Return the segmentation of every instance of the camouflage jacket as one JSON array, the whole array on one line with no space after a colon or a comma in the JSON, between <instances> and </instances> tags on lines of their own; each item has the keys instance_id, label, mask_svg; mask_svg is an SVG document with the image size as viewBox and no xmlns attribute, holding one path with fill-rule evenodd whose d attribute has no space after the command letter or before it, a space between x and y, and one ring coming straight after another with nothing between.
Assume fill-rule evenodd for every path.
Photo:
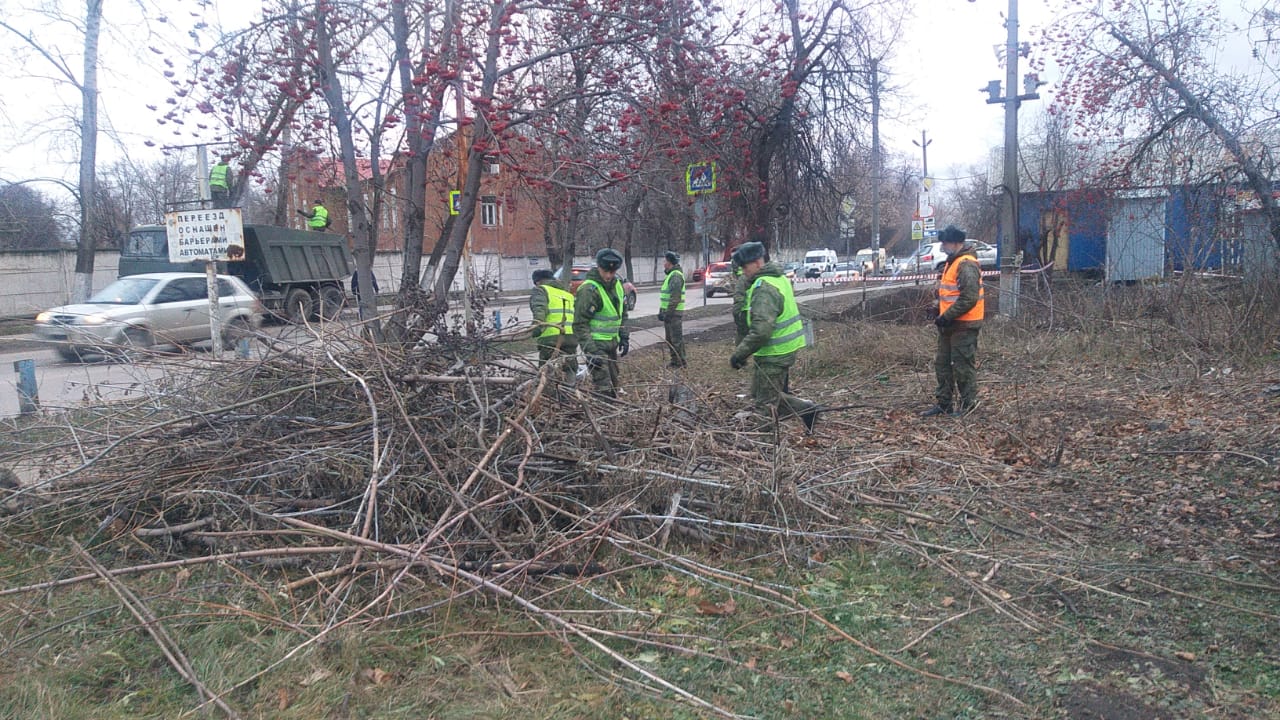
<instances>
[{"instance_id":1,"label":"camouflage jacket","mask_svg":"<svg viewBox=\"0 0 1280 720\"><path fill-rule=\"evenodd\" d=\"M600 284L608 293L618 293L621 281L615 276L613 283L604 282L597 268L592 268L575 294L575 302L573 332L580 348L588 355L607 352L608 348L603 348L591 338L590 321L601 310L603 301L593 285L587 284L585 280L592 280ZM630 337L626 324L628 314L624 303L619 309L622 320L622 326L619 332L619 339ZM616 299L618 295L612 295Z\"/></svg>"}]
</instances>

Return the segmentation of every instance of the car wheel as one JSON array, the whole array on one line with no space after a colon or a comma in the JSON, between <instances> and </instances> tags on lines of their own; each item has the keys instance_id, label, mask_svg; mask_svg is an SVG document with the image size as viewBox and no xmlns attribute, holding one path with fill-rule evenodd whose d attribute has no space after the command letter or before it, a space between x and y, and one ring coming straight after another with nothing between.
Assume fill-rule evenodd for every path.
<instances>
[{"instance_id":1,"label":"car wheel","mask_svg":"<svg viewBox=\"0 0 1280 720\"><path fill-rule=\"evenodd\" d=\"M284 303L284 314L289 321L296 324L303 324L314 316L314 303L311 295L307 290L300 288L294 288L287 293Z\"/></svg>"},{"instance_id":2,"label":"car wheel","mask_svg":"<svg viewBox=\"0 0 1280 720\"><path fill-rule=\"evenodd\" d=\"M121 359L126 360L139 356L154 345L154 338L152 332L145 328L131 327L124 330L120 345L117 349L116 353Z\"/></svg>"},{"instance_id":3,"label":"car wheel","mask_svg":"<svg viewBox=\"0 0 1280 720\"><path fill-rule=\"evenodd\" d=\"M242 317L235 317L226 322L222 330L222 345L224 349L234 350L241 339L253 338L254 332L252 326L246 318Z\"/></svg>"},{"instance_id":4,"label":"car wheel","mask_svg":"<svg viewBox=\"0 0 1280 720\"><path fill-rule=\"evenodd\" d=\"M320 289L319 298L319 310L320 316L328 320L336 318L346 304L346 295L339 287L332 285L325 285Z\"/></svg>"},{"instance_id":5,"label":"car wheel","mask_svg":"<svg viewBox=\"0 0 1280 720\"><path fill-rule=\"evenodd\" d=\"M633 311L635 308L637 300L637 293L633 291L627 293L624 300L624 304L627 311Z\"/></svg>"},{"instance_id":6,"label":"car wheel","mask_svg":"<svg viewBox=\"0 0 1280 720\"><path fill-rule=\"evenodd\" d=\"M80 362L84 360L78 349L73 346L60 346L56 348L56 352L64 361L71 362Z\"/></svg>"}]
</instances>

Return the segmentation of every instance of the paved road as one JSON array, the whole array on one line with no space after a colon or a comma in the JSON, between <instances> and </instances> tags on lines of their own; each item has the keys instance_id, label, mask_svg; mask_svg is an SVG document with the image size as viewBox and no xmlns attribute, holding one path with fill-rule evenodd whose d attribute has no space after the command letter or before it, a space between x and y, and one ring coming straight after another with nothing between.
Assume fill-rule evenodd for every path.
<instances>
[{"instance_id":1,"label":"paved road","mask_svg":"<svg viewBox=\"0 0 1280 720\"><path fill-rule=\"evenodd\" d=\"M18 377L14 363L19 360L30 359L35 360L38 394L41 407L48 410L68 408L86 400L120 398L139 393L169 372L181 372L180 363L142 363L112 362L69 363L60 359L54 351L30 336L0 337L0 418L14 417L19 414ZM526 296L501 302L490 309L487 323L492 324L494 312L500 313L503 326L508 328L518 324L528 324L530 320ZM800 302L863 292L861 284L823 288L816 283L797 283ZM636 308L630 317L641 318L657 315L658 289L650 286L639 291ZM729 314L725 313L685 322L686 332L692 333L730 322ZM632 336L633 349L663 341L660 327L634 331ZM292 326L268 326L268 330L285 342L306 342L311 338ZM694 287L685 307L702 307L704 302L700 287ZM707 306L729 306L731 297L720 296L704 300ZM885 286L878 286L868 291L875 292Z\"/></svg>"}]
</instances>

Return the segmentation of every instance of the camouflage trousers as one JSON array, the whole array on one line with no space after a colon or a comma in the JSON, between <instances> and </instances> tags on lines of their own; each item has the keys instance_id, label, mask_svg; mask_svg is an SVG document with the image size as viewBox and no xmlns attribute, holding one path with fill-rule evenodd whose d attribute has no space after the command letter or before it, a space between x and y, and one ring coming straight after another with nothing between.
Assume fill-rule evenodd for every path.
<instances>
[{"instance_id":1,"label":"camouflage trousers","mask_svg":"<svg viewBox=\"0 0 1280 720\"><path fill-rule=\"evenodd\" d=\"M935 358L935 373L937 381L935 399L939 407L964 411L970 410L977 404L977 377L976 358L979 330L975 328L941 328L938 333L938 340ZM955 403L957 391L959 403Z\"/></svg>"},{"instance_id":2,"label":"camouflage trousers","mask_svg":"<svg viewBox=\"0 0 1280 720\"><path fill-rule=\"evenodd\" d=\"M757 412L766 417L784 418L799 415L815 407L815 403L790 394L789 389L789 371L795 360L795 353L788 355L773 357L755 357L751 386L751 393Z\"/></svg>"},{"instance_id":3,"label":"camouflage trousers","mask_svg":"<svg viewBox=\"0 0 1280 720\"><path fill-rule=\"evenodd\" d=\"M664 323L665 341L669 350L671 366L684 367L686 363L686 358L683 334L683 319L679 313L672 315L668 315Z\"/></svg>"},{"instance_id":4,"label":"camouflage trousers","mask_svg":"<svg viewBox=\"0 0 1280 720\"><path fill-rule=\"evenodd\" d=\"M553 335L536 339L540 367L549 362L556 362L563 373L562 381L570 383L574 381L578 369L577 350L577 341L572 335Z\"/></svg>"},{"instance_id":5,"label":"camouflage trousers","mask_svg":"<svg viewBox=\"0 0 1280 720\"><path fill-rule=\"evenodd\" d=\"M594 388L596 392L607 397L616 398L620 386L618 365L617 342L594 341L593 351L587 354L587 363Z\"/></svg>"}]
</instances>

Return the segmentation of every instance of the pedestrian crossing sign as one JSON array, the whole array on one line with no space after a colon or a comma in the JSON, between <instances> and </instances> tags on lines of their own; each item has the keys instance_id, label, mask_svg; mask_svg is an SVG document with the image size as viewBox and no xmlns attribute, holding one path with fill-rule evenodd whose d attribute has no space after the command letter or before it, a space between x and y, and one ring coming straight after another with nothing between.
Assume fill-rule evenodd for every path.
<instances>
[{"instance_id":1,"label":"pedestrian crossing sign","mask_svg":"<svg viewBox=\"0 0 1280 720\"><path fill-rule=\"evenodd\" d=\"M692 196L707 193L714 193L716 189L717 177L717 168L715 162L690 163L686 170L686 190L688 195Z\"/></svg>"}]
</instances>

